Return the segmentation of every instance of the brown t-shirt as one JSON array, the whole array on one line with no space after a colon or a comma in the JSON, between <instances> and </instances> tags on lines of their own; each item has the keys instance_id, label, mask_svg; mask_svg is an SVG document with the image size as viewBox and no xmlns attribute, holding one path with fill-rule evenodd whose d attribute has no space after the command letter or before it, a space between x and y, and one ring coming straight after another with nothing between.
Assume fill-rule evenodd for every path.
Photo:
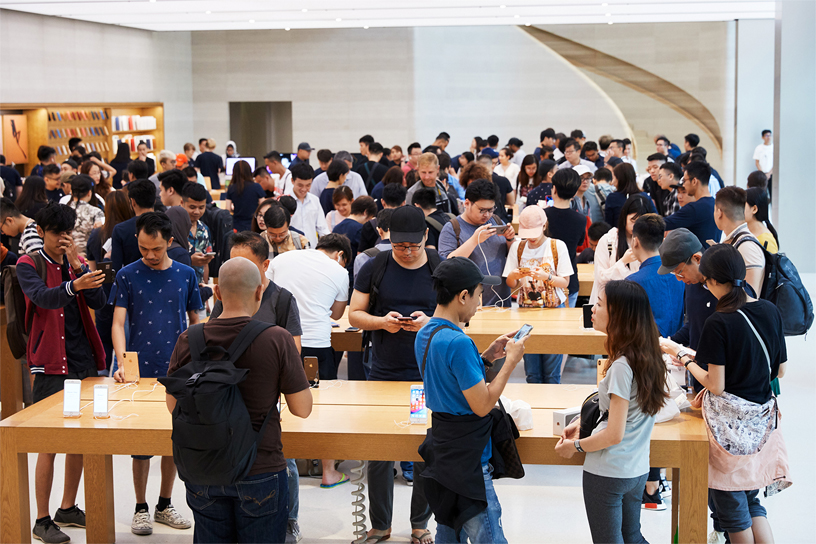
<instances>
[{"instance_id":1,"label":"brown t-shirt","mask_svg":"<svg viewBox=\"0 0 816 544\"><path fill-rule=\"evenodd\" d=\"M255 430L259 430L268 412L274 411L265 429L250 475L282 471L287 467L282 451L280 419L276 406L280 394L294 394L309 388L302 362L291 334L281 327L274 326L261 333L236 362L235 367L251 369L246 379L238 386L248 410ZM245 325L250 321L249 317L226 318L213 319L204 325L204 336L208 346L219 346L228 349ZM186 330L181 334L171 357L168 375L191 361L188 334Z\"/></svg>"}]
</instances>

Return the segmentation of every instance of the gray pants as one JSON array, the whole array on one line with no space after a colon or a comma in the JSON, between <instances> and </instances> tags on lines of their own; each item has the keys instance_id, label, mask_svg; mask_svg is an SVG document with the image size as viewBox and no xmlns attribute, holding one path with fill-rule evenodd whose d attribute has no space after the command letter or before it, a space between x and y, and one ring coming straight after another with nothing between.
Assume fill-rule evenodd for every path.
<instances>
[{"instance_id":1,"label":"gray pants","mask_svg":"<svg viewBox=\"0 0 816 544\"><path fill-rule=\"evenodd\" d=\"M647 542L640 532L640 517L642 498L647 478L647 474L634 478L614 478L599 476L583 471L583 490L584 502L593 542L616 544L630 543L639 544Z\"/></svg>"},{"instance_id":2,"label":"gray pants","mask_svg":"<svg viewBox=\"0 0 816 544\"><path fill-rule=\"evenodd\" d=\"M368 493L371 520L373 529L382 531L391 528L393 509L394 477L394 461L369 461L367 471L369 488ZM425 467L424 463L414 462L414 484L412 490L410 520L412 529L425 529L432 513L424 494L423 480L420 476Z\"/></svg>"}]
</instances>

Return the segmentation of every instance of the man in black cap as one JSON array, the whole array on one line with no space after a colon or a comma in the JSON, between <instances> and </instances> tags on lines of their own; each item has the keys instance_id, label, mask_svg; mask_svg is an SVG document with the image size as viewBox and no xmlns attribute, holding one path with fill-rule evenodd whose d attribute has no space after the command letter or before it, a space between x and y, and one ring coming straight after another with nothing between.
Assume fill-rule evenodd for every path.
<instances>
[{"instance_id":1,"label":"man in black cap","mask_svg":"<svg viewBox=\"0 0 816 544\"><path fill-rule=\"evenodd\" d=\"M298 164L304 164L309 165L309 161L310 155L314 148L312 148L308 142L301 142L297 148L297 156L290 162L289 168Z\"/></svg>"},{"instance_id":2,"label":"man in black cap","mask_svg":"<svg viewBox=\"0 0 816 544\"><path fill-rule=\"evenodd\" d=\"M363 342L365 352L364 363L370 366L369 381L407 381L418 382L422 380L414 353L414 342L418 331L428 322L436 307L436 294L433 288L432 273L440 262L440 257L435 250L425 248L427 230L424 213L417 207L403 205L392 213L390 225L391 250L383 251L364 265L357 274L349 310L349 324L365 331ZM393 506L394 461L371 461L368 466L369 494L372 529L368 534L368 539L381 539L390 534ZM413 536L424 544L428 541L426 526L431 513L418 480L412 494L410 518ZM413 468L419 474L424 467L417 462Z\"/></svg>"},{"instance_id":3,"label":"man in black cap","mask_svg":"<svg viewBox=\"0 0 816 544\"><path fill-rule=\"evenodd\" d=\"M464 257L453 257L440 264L432 276L438 304L433 316L417 336L413 352L423 372L426 403L432 413L433 431L420 448L420 454L429 462L420 478L437 522L436 542L502 542L506 542L501 525L501 507L492 482L490 430L492 418L488 415L496 403L513 371L523 355L526 336L516 342L513 338L514 332L498 337L481 355L473 341L461 330L461 323L469 322L479 308L484 285L499 285L503 280L496 276L484 276L474 262ZM486 383L486 367L501 357L506 357L504 364L490 384Z\"/></svg>"}]
</instances>

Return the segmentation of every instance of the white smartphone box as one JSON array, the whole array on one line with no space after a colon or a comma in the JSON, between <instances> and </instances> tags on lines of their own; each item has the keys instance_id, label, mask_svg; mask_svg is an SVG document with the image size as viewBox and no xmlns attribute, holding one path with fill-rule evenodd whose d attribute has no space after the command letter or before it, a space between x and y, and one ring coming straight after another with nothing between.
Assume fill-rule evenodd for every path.
<instances>
[{"instance_id":1,"label":"white smartphone box","mask_svg":"<svg viewBox=\"0 0 816 544\"><path fill-rule=\"evenodd\" d=\"M81 386L81 380L65 380L64 385L64 398L63 415L66 417L78 417L81 415L80 410Z\"/></svg>"},{"instance_id":2,"label":"white smartphone box","mask_svg":"<svg viewBox=\"0 0 816 544\"><path fill-rule=\"evenodd\" d=\"M98 384L94 386L93 403L93 414L95 418L105 418L109 417L108 402L108 385L102 384Z\"/></svg>"},{"instance_id":3,"label":"white smartphone box","mask_svg":"<svg viewBox=\"0 0 816 544\"><path fill-rule=\"evenodd\" d=\"M410 420L411 424L427 424L427 408L425 402L424 384L419 384L417 385L411 385L410 396Z\"/></svg>"},{"instance_id":4,"label":"white smartphone box","mask_svg":"<svg viewBox=\"0 0 816 544\"><path fill-rule=\"evenodd\" d=\"M574 407L553 411L553 433L557 436L561 436L564 430L575 418L580 416L581 406Z\"/></svg>"}]
</instances>

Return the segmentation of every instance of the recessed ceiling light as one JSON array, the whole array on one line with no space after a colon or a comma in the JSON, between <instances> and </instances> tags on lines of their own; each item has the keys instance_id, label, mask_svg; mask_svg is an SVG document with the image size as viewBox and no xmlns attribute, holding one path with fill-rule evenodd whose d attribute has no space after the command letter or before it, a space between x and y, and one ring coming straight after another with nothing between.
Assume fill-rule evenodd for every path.
<instances>
[{"instance_id":1,"label":"recessed ceiling light","mask_svg":"<svg viewBox=\"0 0 816 544\"><path fill-rule=\"evenodd\" d=\"M530 25L531 27L531 22L530 24L529 22L524 25L529 27Z\"/></svg>"},{"instance_id":2,"label":"recessed ceiling light","mask_svg":"<svg viewBox=\"0 0 816 544\"><path fill-rule=\"evenodd\" d=\"M362 28L366 29L369 29L369 26L365 26Z\"/></svg>"},{"instance_id":3,"label":"recessed ceiling light","mask_svg":"<svg viewBox=\"0 0 816 544\"><path fill-rule=\"evenodd\" d=\"M290 28L289 27L285 27L285 31L290 31Z\"/></svg>"},{"instance_id":4,"label":"recessed ceiling light","mask_svg":"<svg viewBox=\"0 0 816 544\"><path fill-rule=\"evenodd\" d=\"M603 7L607 7L608 5L608 3L602 3L601 6Z\"/></svg>"},{"instance_id":5,"label":"recessed ceiling light","mask_svg":"<svg viewBox=\"0 0 816 544\"><path fill-rule=\"evenodd\" d=\"M506 5L500 5L500 7L499 5L500 9L505 9L506 7Z\"/></svg>"},{"instance_id":6,"label":"recessed ceiling light","mask_svg":"<svg viewBox=\"0 0 816 544\"><path fill-rule=\"evenodd\" d=\"M208 15L212 13L212 12L208 10L208 11L205 12L205 14L209 14Z\"/></svg>"},{"instance_id":7,"label":"recessed ceiling light","mask_svg":"<svg viewBox=\"0 0 816 544\"><path fill-rule=\"evenodd\" d=\"M302 11L302 12L306 13L304 12L308 12L308 9L307 8L303 8Z\"/></svg>"},{"instance_id":8,"label":"recessed ceiling light","mask_svg":"<svg viewBox=\"0 0 816 544\"><path fill-rule=\"evenodd\" d=\"M612 14L610 13L606 13L605 16L607 17L611 17Z\"/></svg>"},{"instance_id":9,"label":"recessed ceiling light","mask_svg":"<svg viewBox=\"0 0 816 544\"><path fill-rule=\"evenodd\" d=\"M255 20L251 19L247 22L251 23L255 23Z\"/></svg>"},{"instance_id":10,"label":"recessed ceiling light","mask_svg":"<svg viewBox=\"0 0 816 544\"><path fill-rule=\"evenodd\" d=\"M337 22L341 22L342 20L342 18L336 18L336 20Z\"/></svg>"},{"instance_id":11,"label":"recessed ceiling light","mask_svg":"<svg viewBox=\"0 0 816 544\"><path fill-rule=\"evenodd\" d=\"M608 25L612 25L614 24L611 20L610 22L609 20Z\"/></svg>"},{"instance_id":12,"label":"recessed ceiling light","mask_svg":"<svg viewBox=\"0 0 816 544\"><path fill-rule=\"evenodd\" d=\"M151 4L152 3L154 3L157 1L155 0L149 0Z\"/></svg>"}]
</instances>

